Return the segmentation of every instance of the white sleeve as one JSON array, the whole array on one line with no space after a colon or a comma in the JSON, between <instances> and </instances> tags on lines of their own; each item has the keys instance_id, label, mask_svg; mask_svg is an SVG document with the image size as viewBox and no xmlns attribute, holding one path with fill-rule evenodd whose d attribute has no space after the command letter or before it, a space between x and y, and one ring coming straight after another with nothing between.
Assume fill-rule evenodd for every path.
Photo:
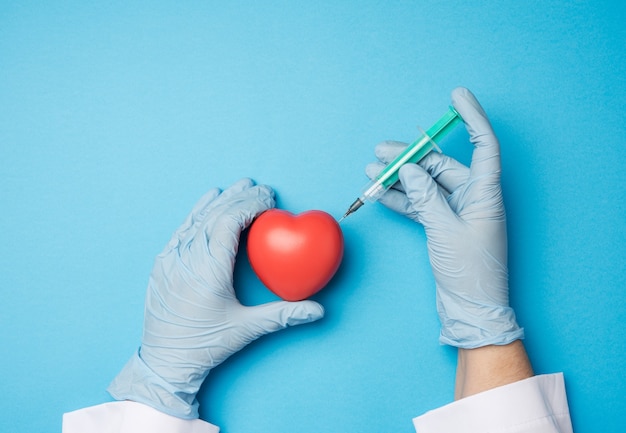
<instances>
[{"instance_id":1,"label":"white sleeve","mask_svg":"<svg viewBox=\"0 0 626 433\"><path fill-rule=\"evenodd\" d=\"M168 415L141 403L129 401L116 401L86 408L64 414L63 421L62 433L219 433L219 427L198 419L188 420Z\"/></svg>"},{"instance_id":2,"label":"white sleeve","mask_svg":"<svg viewBox=\"0 0 626 433\"><path fill-rule=\"evenodd\" d=\"M573 433L562 373L547 375L540 375L464 398L413 419L413 423L417 433L437 433L441 432L478 433L488 432L493 433Z\"/></svg>"}]
</instances>

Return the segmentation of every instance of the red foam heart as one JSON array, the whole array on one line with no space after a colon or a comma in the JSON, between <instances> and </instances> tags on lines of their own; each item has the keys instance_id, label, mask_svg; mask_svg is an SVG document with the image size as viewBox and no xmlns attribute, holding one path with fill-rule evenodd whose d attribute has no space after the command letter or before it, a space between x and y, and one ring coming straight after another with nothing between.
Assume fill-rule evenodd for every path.
<instances>
[{"instance_id":1,"label":"red foam heart","mask_svg":"<svg viewBox=\"0 0 626 433\"><path fill-rule=\"evenodd\" d=\"M253 223L248 234L247 252L251 266L264 285L281 298L288 301L296 301L308 298L323 288L335 274L342 260L344 247L341 229L333 217L324 211L312 210L296 215L284 210L270 209L261 214Z\"/></svg>"}]
</instances>

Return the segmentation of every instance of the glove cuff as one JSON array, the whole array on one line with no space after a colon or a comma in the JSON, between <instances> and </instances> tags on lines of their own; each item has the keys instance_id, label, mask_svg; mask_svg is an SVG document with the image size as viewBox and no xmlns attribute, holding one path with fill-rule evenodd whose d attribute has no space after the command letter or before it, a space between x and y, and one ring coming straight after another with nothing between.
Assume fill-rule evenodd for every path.
<instances>
[{"instance_id":1,"label":"glove cuff","mask_svg":"<svg viewBox=\"0 0 626 433\"><path fill-rule=\"evenodd\" d=\"M457 315L453 318L449 315L440 314L442 326L439 341L443 344L465 349L471 349L491 345L506 345L516 340L524 338L524 329L517 324L515 314L511 307L493 307L488 309L477 310L475 315L469 315L466 311L464 315Z\"/></svg>"},{"instance_id":2,"label":"glove cuff","mask_svg":"<svg viewBox=\"0 0 626 433\"><path fill-rule=\"evenodd\" d=\"M450 338L447 334L446 330L442 330L438 341L442 344L448 345L464 349L471 349L491 345L507 345L518 339L524 339L524 328L518 328L507 333L492 337L483 338L476 340L467 340L454 338Z\"/></svg>"},{"instance_id":3,"label":"glove cuff","mask_svg":"<svg viewBox=\"0 0 626 433\"><path fill-rule=\"evenodd\" d=\"M182 392L152 371L140 357L137 350L106 390L115 400L129 400L145 404L169 415L184 419L195 419L199 418L198 408L199 404L196 398L196 394Z\"/></svg>"}]
</instances>

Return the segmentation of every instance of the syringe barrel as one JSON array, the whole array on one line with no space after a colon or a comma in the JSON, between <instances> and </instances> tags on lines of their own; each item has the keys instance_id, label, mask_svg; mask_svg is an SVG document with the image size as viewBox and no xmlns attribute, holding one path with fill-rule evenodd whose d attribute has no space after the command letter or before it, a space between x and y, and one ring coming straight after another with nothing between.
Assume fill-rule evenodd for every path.
<instances>
[{"instance_id":1,"label":"syringe barrel","mask_svg":"<svg viewBox=\"0 0 626 433\"><path fill-rule=\"evenodd\" d=\"M426 156L429 152L435 148L435 143L439 141L449 133L462 119L454 107L450 106L448 111L430 128L416 140L411 144L381 171L369 188L372 190L370 195L378 197L394 184L398 181L398 173L401 166L407 163L417 163Z\"/></svg>"},{"instance_id":2,"label":"syringe barrel","mask_svg":"<svg viewBox=\"0 0 626 433\"><path fill-rule=\"evenodd\" d=\"M367 201L375 202L388 190L391 185L387 186L382 183L376 179L374 179L367 184L363 189L362 198L369 200Z\"/></svg>"}]
</instances>

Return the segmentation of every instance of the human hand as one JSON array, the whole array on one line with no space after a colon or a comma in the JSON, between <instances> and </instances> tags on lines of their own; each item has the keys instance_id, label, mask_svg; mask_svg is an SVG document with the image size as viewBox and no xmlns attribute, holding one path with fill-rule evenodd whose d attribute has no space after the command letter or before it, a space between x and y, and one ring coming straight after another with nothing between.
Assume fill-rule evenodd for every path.
<instances>
[{"instance_id":1,"label":"human hand","mask_svg":"<svg viewBox=\"0 0 626 433\"><path fill-rule=\"evenodd\" d=\"M322 318L325 310L315 301L292 302L278 301L251 307L244 306L237 300L233 284L233 272L241 232L262 212L274 206L273 192L268 186L254 185L250 179L243 179L222 192L215 188L204 195L182 225L174 234L163 252L157 256L149 281L145 303L144 328L141 347L110 385L109 391L117 400L132 400L149 405L163 412L182 418L198 418L198 403L195 396L210 370L255 339L288 326L306 323Z\"/></svg>"},{"instance_id":2,"label":"human hand","mask_svg":"<svg viewBox=\"0 0 626 433\"><path fill-rule=\"evenodd\" d=\"M378 200L391 209L422 224L425 229L430 260L437 287L437 308L442 327L440 342L462 348L474 348L493 344L502 345L523 337L523 330L517 325L514 312L509 305L506 222L500 179L501 168L499 143L484 111L472 93L463 87L452 91L452 103L465 122L474 149L470 168L443 154L432 152L418 164L405 164L399 172L399 183ZM376 155L381 163L368 165L366 172L372 179L388 163L407 146L403 143L383 142L376 147Z\"/></svg>"}]
</instances>

